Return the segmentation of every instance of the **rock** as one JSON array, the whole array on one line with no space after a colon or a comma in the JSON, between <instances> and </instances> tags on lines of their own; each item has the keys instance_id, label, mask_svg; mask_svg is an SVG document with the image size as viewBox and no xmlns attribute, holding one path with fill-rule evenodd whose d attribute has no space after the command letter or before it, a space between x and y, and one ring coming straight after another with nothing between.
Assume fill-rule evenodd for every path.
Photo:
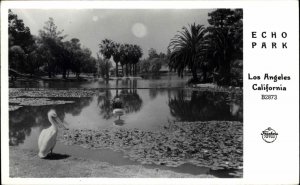
<instances>
[{"instance_id":1,"label":"rock","mask_svg":"<svg viewBox=\"0 0 300 185\"><path fill-rule=\"evenodd\" d=\"M127 129L123 128L117 129L85 130L66 130L64 134L71 136L63 139L84 147L99 148L110 148L116 151L122 151L127 158L138 161L143 164L148 164L165 165L171 167L176 167L186 163L190 163L199 166L205 166L216 170L221 169L236 169L241 165L243 160L242 143L242 123L238 122L220 121L210 121L208 122L174 122L172 126L173 130L171 133L164 124L159 131L149 131L145 132L137 129Z\"/></svg>"}]
</instances>

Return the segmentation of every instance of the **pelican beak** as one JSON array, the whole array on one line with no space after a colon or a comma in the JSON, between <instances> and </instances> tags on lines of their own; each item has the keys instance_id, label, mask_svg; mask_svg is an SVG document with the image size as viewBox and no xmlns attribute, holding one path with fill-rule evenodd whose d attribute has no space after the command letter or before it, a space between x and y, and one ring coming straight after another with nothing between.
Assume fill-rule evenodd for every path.
<instances>
[{"instance_id":1,"label":"pelican beak","mask_svg":"<svg viewBox=\"0 0 300 185\"><path fill-rule=\"evenodd\" d=\"M62 121L57 117L56 120L58 124L58 126L64 129L67 129Z\"/></svg>"}]
</instances>

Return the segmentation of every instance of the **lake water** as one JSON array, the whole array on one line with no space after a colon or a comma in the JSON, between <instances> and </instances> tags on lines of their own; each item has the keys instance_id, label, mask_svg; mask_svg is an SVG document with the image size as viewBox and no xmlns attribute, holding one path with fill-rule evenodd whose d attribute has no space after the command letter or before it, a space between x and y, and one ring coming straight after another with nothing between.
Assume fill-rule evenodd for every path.
<instances>
[{"instance_id":1,"label":"lake water","mask_svg":"<svg viewBox=\"0 0 300 185\"><path fill-rule=\"evenodd\" d=\"M98 88L101 95L88 98L55 98L61 100L71 100L75 103L60 105L36 106L25 106L15 111L10 112L9 117L9 140L11 145L34 150L37 150L37 139L41 130L50 126L49 122L46 115L50 108L55 108L60 118L67 123L69 128L82 129L99 129L112 126L131 128L137 128L147 130L157 130L162 124L171 123L174 121L207 121L214 120L243 121L242 99L242 95L236 96L226 93L202 91L188 90L183 88L187 79L183 79L166 76L158 79L143 79L110 81L107 83L103 81L91 81L83 83L65 82L53 83L55 82L39 82L38 87L49 87L64 89L72 86L72 88ZM65 146L58 143L53 152L64 153L74 156L89 158L95 160L106 161L115 165L138 164L138 163L122 157L121 153L110 151L112 150L90 150L82 148L78 146ZM158 166L160 168L186 173L197 174L212 174L222 177L227 177L226 173L218 171L213 171L207 168L202 168L187 164L174 168ZM126 114L121 117L123 123L115 122L119 118L113 117L111 101L116 97L121 98ZM148 165L149 168L158 168L154 165ZM29 87L35 87L36 83L34 85Z\"/></svg>"},{"instance_id":2,"label":"lake water","mask_svg":"<svg viewBox=\"0 0 300 185\"><path fill-rule=\"evenodd\" d=\"M161 88L180 87L184 87L186 83L190 77L188 76L181 78L175 75L163 75L159 76L145 76L142 78L136 78L132 79L126 78L115 80L111 80L107 81L100 79L95 79L91 78L90 80L81 82L59 81L53 81L33 80L27 81L29 80L23 81L21 80L9 83L11 88L30 88L28 87L35 88Z\"/></svg>"}]
</instances>

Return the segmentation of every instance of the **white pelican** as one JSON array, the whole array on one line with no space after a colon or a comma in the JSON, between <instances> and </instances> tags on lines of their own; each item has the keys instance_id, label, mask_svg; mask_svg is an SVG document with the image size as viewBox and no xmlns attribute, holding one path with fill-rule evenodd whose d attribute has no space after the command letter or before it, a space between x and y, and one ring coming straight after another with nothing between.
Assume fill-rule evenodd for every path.
<instances>
[{"instance_id":1,"label":"white pelican","mask_svg":"<svg viewBox=\"0 0 300 185\"><path fill-rule=\"evenodd\" d=\"M56 143L56 140L58 131L58 127L62 127L66 129L62 122L58 117L55 111L56 110L50 110L48 113L48 118L51 124L52 124L49 128L42 130L42 131L39 137L38 142L39 151L38 155L40 158L44 158L48 155L49 151L52 155L52 151Z\"/></svg>"}]
</instances>

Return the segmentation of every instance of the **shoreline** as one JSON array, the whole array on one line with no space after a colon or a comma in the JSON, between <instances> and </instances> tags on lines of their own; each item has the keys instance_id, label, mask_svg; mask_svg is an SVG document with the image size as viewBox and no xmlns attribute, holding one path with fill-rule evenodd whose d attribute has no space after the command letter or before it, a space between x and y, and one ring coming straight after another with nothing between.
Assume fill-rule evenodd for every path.
<instances>
[{"instance_id":1,"label":"shoreline","mask_svg":"<svg viewBox=\"0 0 300 185\"><path fill-rule=\"evenodd\" d=\"M178 167L183 164L188 163L198 167L207 167L214 171L231 169L238 170L235 176L242 177L243 160L242 131L243 123L239 121L198 121L196 122L175 122L171 124L164 124L160 130L155 132L150 132L137 129L120 128L95 130L85 129L75 129L65 130L59 135L58 140L68 147L67 145L74 145L90 149L103 149L107 148L116 151L122 151L126 157L133 161L139 162L141 164L125 164L120 166L105 160L101 161L89 158L85 155L73 156L73 152L57 151L62 154L56 154L59 159L53 160L43 160L38 158L37 153L34 149L22 149L22 147L9 147L10 153L10 176L14 177L148 177L203 178L211 177L218 178L218 174L193 174L165 169L155 168L149 169L144 165L161 165L169 167ZM11 106L22 105L39 106L58 103L56 99L50 101L48 98L72 97L77 98L91 97L96 94L100 95L97 89L84 89L78 88L71 90L53 90L45 89L36 91L31 88L24 90L17 88L9 88L10 100ZM199 89L212 89L210 84ZM60 104L68 103L71 99L67 101L59 101ZM66 175L62 172L70 170ZM62 155L64 152L71 156ZM66 168L71 165L72 169ZM226 160L229 158L233 160Z\"/></svg>"},{"instance_id":2,"label":"shoreline","mask_svg":"<svg viewBox=\"0 0 300 185\"><path fill-rule=\"evenodd\" d=\"M9 175L11 178L20 177L32 178L59 177L97 177L120 178L211 178L215 176L205 174L201 175L194 175L181 173L177 173L169 170L154 169L150 169L146 168L141 165L131 165L115 166L106 162L95 161L89 159L79 158L71 156L59 154L53 154L58 157L55 159L39 159L36 152L26 149L22 149L17 147L9 146Z\"/></svg>"},{"instance_id":3,"label":"shoreline","mask_svg":"<svg viewBox=\"0 0 300 185\"><path fill-rule=\"evenodd\" d=\"M101 157L96 159L88 155L89 157L80 154L72 153L76 150L61 150L60 147L67 148L71 145L82 148L82 150L106 149L110 149L113 151L122 151L122 148L117 147L121 143L115 139L117 138L104 139L108 136L112 136L112 132L117 136L121 133L114 129L111 133L107 130L104 129L103 132L96 131L86 130L81 130L82 134L79 134L78 130L64 130L59 134L57 146L55 147L53 156L46 159L40 159L37 154L37 148L24 148L17 146L10 146L9 149L9 173L10 177L24 177L28 178L32 177L36 178L45 177L98 177L121 178L205 178L219 178L218 173L205 172L201 174L192 174L188 172L174 171L176 170L163 168L159 165L170 167L169 162L174 168L181 164L180 159L173 161L164 160L164 157L157 152L165 152L155 148L151 149L154 153L159 155L158 161L154 158L147 158L140 160L141 164L131 163L115 163L111 161L107 161ZM192 159L190 162L204 167L208 167L213 170L224 169L221 167L241 165L239 164L228 164L228 162L219 165L214 162L214 166L210 167L208 164L204 164L196 159ZM139 148L144 149L146 148L139 144L137 150L132 150L129 154L124 151L121 154L130 158L144 155ZM99 134L103 135L102 142L107 144L101 144L97 147L93 141L83 140L83 138L93 138ZM241 168L240 170L229 172L229 174L239 178L243 173ZM157 167L144 166L143 164L146 164L144 160L150 162L157 161ZM210 149L206 148L203 154L210 156ZM133 135L139 134L135 128L130 135L136 137ZM121 146L127 142L130 147L129 137L125 137L125 142ZM213 153L213 157L216 161L219 158ZM139 142L145 140L141 138L137 138ZM149 139L150 133L144 137ZM102 155L111 155L104 152ZM238 153L239 148L237 148Z\"/></svg>"}]
</instances>

